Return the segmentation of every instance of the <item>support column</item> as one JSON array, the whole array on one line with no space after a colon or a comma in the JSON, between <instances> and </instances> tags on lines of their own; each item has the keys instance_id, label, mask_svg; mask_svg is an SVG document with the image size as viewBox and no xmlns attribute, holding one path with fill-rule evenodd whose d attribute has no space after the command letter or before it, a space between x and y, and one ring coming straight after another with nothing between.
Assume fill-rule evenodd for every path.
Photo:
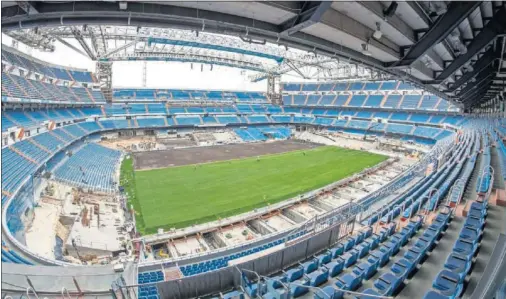
<instances>
[{"instance_id":1,"label":"support column","mask_svg":"<svg viewBox=\"0 0 506 299\"><path fill-rule=\"evenodd\" d=\"M142 86L145 87L147 86L147 61L143 61L143 73L142 82Z\"/></svg>"},{"instance_id":2,"label":"support column","mask_svg":"<svg viewBox=\"0 0 506 299\"><path fill-rule=\"evenodd\" d=\"M112 62L108 62L98 61L96 64L96 75L100 85L100 88L105 97L108 102L112 102L112 67L113 63Z\"/></svg>"},{"instance_id":3,"label":"support column","mask_svg":"<svg viewBox=\"0 0 506 299\"><path fill-rule=\"evenodd\" d=\"M278 105L282 105L282 101L280 80L280 76L270 75L267 78L267 97L271 104Z\"/></svg>"}]
</instances>

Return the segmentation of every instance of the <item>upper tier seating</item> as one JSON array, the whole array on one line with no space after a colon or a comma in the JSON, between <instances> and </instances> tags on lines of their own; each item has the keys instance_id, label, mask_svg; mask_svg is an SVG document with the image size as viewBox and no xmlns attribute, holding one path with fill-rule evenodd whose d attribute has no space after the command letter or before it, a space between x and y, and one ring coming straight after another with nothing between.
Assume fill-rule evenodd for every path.
<instances>
[{"instance_id":1,"label":"upper tier seating","mask_svg":"<svg viewBox=\"0 0 506 299\"><path fill-rule=\"evenodd\" d=\"M41 63L31 58L26 58L27 55L17 54L15 51L8 47L3 47L2 52L2 60L5 60L12 64L26 69L30 71L36 72L53 78L71 81L75 81L89 83L96 82L93 78L91 73L87 71L79 71L70 69L60 66L51 66L45 63Z\"/></svg>"},{"instance_id":2,"label":"upper tier seating","mask_svg":"<svg viewBox=\"0 0 506 299\"><path fill-rule=\"evenodd\" d=\"M76 103L105 103L105 99L101 91L93 90L89 88L79 87L67 87L29 79L15 75L6 73L2 71L2 96L29 99L43 100L59 102L66 101Z\"/></svg>"},{"instance_id":3,"label":"upper tier seating","mask_svg":"<svg viewBox=\"0 0 506 299\"><path fill-rule=\"evenodd\" d=\"M455 111L459 111L456 107L448 103L447 101L432 95L421 95L421 90L418 90L408 83L393 81L379 81L375 82L326 83L284 83L282 86L284 105L313 106L334 106L357 107L367 107L378 108L424 110ZM386 92L391 92L384 94L373 94L375 93ZM337 95L325 93L337 92Z\"/></svg>"},{"instance_id":4,"label":"upper tier seating","mask_svg":"<svg viewBox=\"0 0 506 299\"><path fill-rule=\"evenodd\" d=\"M31 110L9 110L2 113L2 132L6 131L10 128L15 127L22 127L27 128L40 125L45 121L58 121L78 119L91 116L101 116L102 114L100 108L67 108L52 109L29 111Z\"/></svg>"},{"instance_id":5,"label":"upper tier seating","mask_svg":"<svg viewBox=\"0 0 506 299\"><path fill-rule=\"evenodd\" d=\"M129 100L129 101L134 100L154 101L158 100L189 101L223 101L246 102L268 102L265 94L257 92L247 92L225 91L187 90L167 89L115 89L113 92L113 97L116 101Z\"/></svg>"}]
</instances>

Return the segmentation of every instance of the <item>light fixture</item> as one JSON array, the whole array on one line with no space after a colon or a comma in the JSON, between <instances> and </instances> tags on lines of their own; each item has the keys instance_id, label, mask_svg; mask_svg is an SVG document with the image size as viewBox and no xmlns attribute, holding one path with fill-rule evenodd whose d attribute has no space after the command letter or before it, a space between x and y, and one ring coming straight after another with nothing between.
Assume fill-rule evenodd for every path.
<instances>
[{"instance_id":1,"label":"light fixture","mask_svg":"<svg viewBox=\"0 0 506 299\"><path fill-rule=\"evenodd\" d=\"M361 44L362 48L362 54L366 56L372 56L372 54L368 49L368 45L370 44L366 43L363 43Z\"/></svg>"},{"instance_id":2,"label":"light fixture","mask_svg":"<svg viewBox=\"0 0 506 299\"><path fill-rule=\"evenodd\" d=\"M119 9L122 10L126 10L127 8L127 2L125 1L121 1L123 2L119 2Z\"/></svg>"},{"instance_id":3,"label":"light fixture","mask_svg":"<svg viewBox=\"0 0 506 299\"><path fill-rule=\"evenodd\" d=\"M381 29L380 27L380 23L378 22L376 22L376 29L373 34L373 37L378 40L381 39L382 35Z\"/></svg>"}]
</instances>

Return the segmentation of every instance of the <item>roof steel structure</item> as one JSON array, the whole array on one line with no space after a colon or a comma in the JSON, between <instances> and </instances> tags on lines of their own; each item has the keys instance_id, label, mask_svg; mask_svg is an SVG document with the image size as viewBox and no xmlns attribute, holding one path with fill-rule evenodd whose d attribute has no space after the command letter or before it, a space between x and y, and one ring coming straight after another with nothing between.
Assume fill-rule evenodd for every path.
<instances>
[{"instance_id":1,"label":"roof steel structure","mask_svg":"<svg viewBox=\"0 0 506 299\"><path fill-rule=\"evenodd\" d=\"M79 41L85 53L93 59L112 60L156 56L160 57L188 53L185 61L191 61L196 54L211 61L222 51L221 58L255 66L259 74L252 76L251 80L260 80L267 76L294 71L305 77L335 78L341 75L333 69L341 67L343 61L373 70L368 72L378 77L391 76L408 81L433 93L468 108L480 107L504 92L504 42L506 9L502 1L464 2L427 2L419 1L401 2L375 1L353 2L275 1L247 2L171 2L167 3L147 2L30 2L2 3L2 31L24 42L31 43L50 50L51 40L73 37ZM318 71L304 74L301 70L312 67ZM36 34L39 38L29 38Z\"/></svg>"}]
</instances>

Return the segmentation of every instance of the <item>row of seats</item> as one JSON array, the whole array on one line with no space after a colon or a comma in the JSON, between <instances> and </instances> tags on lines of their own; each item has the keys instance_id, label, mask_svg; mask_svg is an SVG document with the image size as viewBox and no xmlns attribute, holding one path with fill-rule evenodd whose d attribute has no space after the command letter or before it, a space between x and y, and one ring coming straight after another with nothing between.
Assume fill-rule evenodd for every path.
<instances>
[{"instance_id":1,"label":"row of seats","mask_svg":"<svg viewBox=\"0 0 506 299\"><path fill-rule=\"evenodd\" d=\"M27 128L41 125L44 121L54 121L58 122L63 121L67 121L101 115L102 113L100 108L60 108L58 109L24 110L7 110L2 112L2 132L6 131L10 128L15 127L22 127Z\"/></svg>"},{"instance_id":2,"label":"row of seats","mask_svg":"<svg viewBox=\"0 0 506 299\"><path fill-rule=\"evenodd\" d=\"M91 73L87 71L79 71L63 67L51 66L34 60L30 58L26 55L21 55L16 53L8 47L4 47L1 54L2 59L10 63L10 64L22 67L30 71L45 75L56 79L60 79L69 81L86 82L88 83L95 82Z\"/></svg>"},{"instance_id":3,"label":"row of seats","mask_svg":"<svg viewBox=\"0 0 506 299\"><path fill-rule=\"evenodd\" d=\"M20 264L29 265L33 265L33 263L28 260L20 255L15 251L10 249L5 243L6 242L2 241L1 258L1 262L10 263Z\"/></svg>"},{"instance_id":4,"label":"row of seats","mask_svg":"<svg viewBox=\"0 0 506 299\"><path fill-rule=\"evenodd\" d=\"M477 255L479 247L486 221L488 202L488 191L491 187L490 182L485 186L479 186L477 191L478 195L477 199L470 204L464 224L454 245L444 264L444 269L439 272L435 278L432 285L432 290L428 291L424 297L426 299L449 298L458 298L462 293L464 288L466 276L472 271L473 258ZM485 149L482 155L482 172L485 171L490 164L490 158L486 158L485 155L490 155L488 134L486 132L483 137Z\"/></svg>"},{"instance_id":5,"label":"row of seats","mask_svg":"<svg viewBox=\"0 0 506 299\"><path fill-rule=\"evenodd\" d=\"M283 271L279 274L265 279L265 284L258 282L254 284L247 281L244 289L249 297L255 297L260 295L264 298L280 298L287 293L294 298L304 295L310 290L306 287L317 287L327 282L329 278L336 278L335 287L344 290L356 289L362 280L373 275L379 267L384 266L389 258L389 254L398 244L404 235L412 235L420 228L421 218L408 224L405 230L394 235L396 225L391 225L381 229L378 233L373 234L371 226L350 237L346 238L333 247L320 253L297 265ZM332 286L327 286L322 290L327 296L317 292L314 298L342 298L342 293ZM367 256L368 261L357 265L357 261ZM344 269L353 267L352 272L344 273ZM222 297L229 298L230 292Z\"/></svg>"},{"instance_id":6,"label":"row of seats","mask_svg":"<svg viewBox=\"0 0 506 299\"><path fill-rule=\"evenodd\" d=\"M259 252L278 245L284 242L284 239L279 239L269 243L246 250L230 255L210 260L208 260L197 263L180 266L180 269L184 276L189 276L214 270L222 268L227 266L229 261Z\"/></svg>"},{"instance_id":7,"label":"row of seats","mask_svg":"<svg viewBox=\"0 0 506 299\"><path fill-rule=\"evenodd\" d=\"M16 174L12 177L3 171L4 180L12 180L11 184L6 184L4 190L12 192L21 182L20 178L25 177L35 170L36 165L28 160L33 159L40 162L48 156L44 152L48 151L53 153L58 149L63 147L67 144L85 135L103 129L125 129L143 125L155 126L168 124L169 125L177 125L186 117L181 117L151 120L146 118L136 122L131 120L121 119L113 119L100 121L99 123L89 122L58 128L49 133L44 133L32 139L45 149L40 150L36 147L25 142L30 148L25 153L29 159L25 159L9 149L2 150L2 155L18 156L16 160L20 160L21 167L16 170ZM259 140L265 139L267 135L276 138L285 138L289 136L290 132L286 129L280 130L276 128L262 129L250 128L251 133L239 135L246 141ZM83 114L88 113L90 114L98 112L97 109L89 108L84 108L80 109L69 109L38 111L30 112L30 118L44 119L46 117L63 117L63 115ZM218 116L214 119L228 121L237 120L247 122L245 117L231 116ZM27 120L29 117L27 112L13 111L4 116L17 114L18 120L24 116ZM297 117L293 117L294 120L302 122L308 120L307 118ZM272 116L273 121L277 119L283 121L287 120L287 116L280 116L280 119ZM10 171L10 167L4 167L5 171ZM22 151L25 149L21 148L18 150ZM253 131L253 137L250 136Z\"/></svg>"},{"instance_id":8,"label":"row of seats","mask_svg":"<svg viewBox=\"0 0 506 299\"><path fill-rule=\"evenodd\" d=\"M192 100L203 101L223 101L246 102L268 102L265 93L255 92L246 92L224 91L189 90L163 89L113 89L113 97L116 101L127 100L173 100L188 101Z\"/></svg>"},{"instance_id":9,"label":"row of seats","mask_svg":"<svg viewBox=\"0 0 506 299\"><path fill-rule=\"evenodd\" d=\"M432 286L433 290L428 291L424 297L427 299L442 298L458 298L462 293L464 286L466 276L470 273L473 262L473 257L478 253L478 249L485 223L485 219L487 214L487 199L481 202L477 201L472 203L462 229L452 251L447 258L444 264L444 269L437 274Z\"/></svg>"},{"instance_id":10,"label":"row of seats","mask_svg":"<svg viewBox=\"0 0 506 299\"><path fill-rule=\"evenodd\" d=\"M146 104L113 104L104 106L104 110L107 115L140 114L162 113L165 114L259 114L285 114L283 113L333 117L349 117L370 119L377 118L418 123L443 124L448 124L456 126L462 125L465 120L464 116L455 116L435 115L420 113L374 111L352 110L343 110L316 108L300 108L267 104L262 105L258 104L241 104L219 107L170 107L166 108L164 104L160 103L148 103Z\"/></svg>"},{"instance_id":11,"label":"row of seats","mask_svg":"<svg viewBox=\"0 0 506 299\"><path fill-rule=\"evenodd\" d=\"M85 145L71 156L70 158L56 169L54 173L55 179L64 182L80 187L96 190L112 192L116 189L115 179L117 170L121 155L120 151L107 148L94 143L90 143Z\"/></svg>"},{"instance_id":12,"label":"row of seats","mask_svg":"<svg viewBox=\"0 0 506 299\"><path fill-rule=\"evenodd\" d=\"M154 284L158 282L164 281L164 276L163 272L158 270L159 271L154 271L144 272L138 273L138 279L137 283L141 286L138 287L138 299L160 299L157 287ZM144 284L152 284L150 285L142 285Z\"/></svg>"},{"instance_id":13,"label":"row of seats","mask_svg":"<svg viewBox=\"0 0 506 299\"><path fill-rule=\"evenodd\" d=\"M369 91L382 90L386 91L403 90L415 90L416 88L409 84L404 82L398 81L385 81L363 82L358 81L346 83L347 82L329 83L282 83L282 91L304 91L309 92L318 91L322 92L333 91Z\"/></svg>"},{"instance_id":14,"label":"row of seats","mask_svg":"<svg viewBox=\"0 0 506 299\"><path fill-rule=\"evenodd\" d=\"M397 293L405 280L416 272L418 264L423 263L425 258L432 249L436 246L438 240L446 229L451 218L451 209L445 208L440 211L432 222L422 233L416 240L405 252L402 258L392 265L389 271L382 274L373 284L374 287L366 289L362 293L367 295L382 296L392 296ZM399 247L395 247L392 256L395 256L399 251ZM404 245L408 243L407 238L401 240L400 245ZM366 295L362 298L368 298Z\"/></svg>"},{"instance_id":15,"label":"row of seats","mask_svg":"<svg viewBox=\"0 0 506 299\"><path fill-rule=\"evenodd\" d=\"M495 131L494 134L494 139L496 144L497 152L498 150L499 161L501 165L502 175L503 178L506 182L506 147L500 136Z\"/></svg>"},{"instance_id":16,"label":"row of seats","mask_svg":"<svg viewBox=\"0 0 506 299\"><path fill-rule=\"evenodd\" d=\"M440 201L444 199L448 194L448 193L461 173L464 164L462 161L451 167L448 168L440 179L441 181L438 186L437 192L433 192L424 206L425 210L430 211L434 211L437 206L439 205Z\"/></svg>"},{"instance_id":17,"label":"row of seats","mask_svg":"<svg viewBox=\"0 0 506 299\"><path fill-rule=\"evenodd\" d=\"M279 122L288 122L292 121L299 122L310 122L319 125L329 125L333 123L327 118L348 117L368 119L377 118L400 121L431 124L435 125L442 124L460 125L466 120L462 117L458 116L423 115L417 114L364 111L340 111L336 110L291 108L268 105L242 105L223 107L175 107L167 108L162 104L150 103L152 104L110 105L106 106L103 110L99 108L80 108L33 110L6 110L2 115L2 131L12 127L29 127L37 125L46 120L60 121L66 119L74 119L89 116L136 114L188 114L192 115L213 114L212 122L221 123L238 123L236 116L230 114L270 113L272 118ZM413 133L422 137L433 137L442 132L435 128L421 127ZM256 114L250 117L249 123L258 123L265 122L265 115ZM314 116L297 116L279 115L284 113L312 115Z\"/></svg>"},{"instance_id":18,"label":"row of seats","mask_svg":"<svg viewBox=\"0 0 506 299\"><path fill-rule=\"evenodd\" d=\"M472 172L475 168L477 157L476 150L473 150L473 154L471 156L468 160L461 176L460 181L455 184L453 192L449 196L449 203L450 207L454 208L459 204L462 199L464 191L471 177Z\"/></svg>"},{"instance_id":19,"label":"row of seats","mask_svg":"<svg viewBox=\"0 0 506 299\"><path fill-rule=\"evenodd\" d=\"M404 257L391 266L390 272L383 273L373 284L374 288L365 289L362 294L368 294L359 297L361 298L370 298L366 295L383 296L392 296L400 287L403 281L416 271L417 264L423 262L423 258L427 253L434 246L437 239L446 228L450 219L451 211L449 208L444 208L437 216L430 226L424 232L421 238L416 241L412 247L405 253ZM336 286L343 290L356 290L361 284L361 280L370 278L375 273L376 269L366 262L360 269L355 269L344 277L336 282ZM327 286L315 294L315 298L342 298L343 292L337 290L331 286ZM392 219L395 219L401 212L397 204L393 211ZM454 157L462 157L462 151L458 149ZM404 246L407 242L407 237L397 244ZM398 253L399 247L393 247L392 254ZM418 186L423 186L429 179L421 181ZM461 149L466 148L468 144L464 142ZM439 199L445 198L443 194L440 194ZM383 226L386 219L382 218ZM457 178L452 178L450 184ZM455 158L453 164L458 160ZM410 200L404 197L403 200ZM426 189L421 187L421 191ZM453 172L458 174L458 171ZM385 260L385 263L389 260Z\"/></svg>"},{"instance_id":20,"label":"row of seats","mask_svg":"<svg viewBox=\"0 0 506 299\"><path fill-rule=\"evenodd\" d=\"M448 111L456 111L455 107L449 105L447 101L434 96L424 95L398 95L394 94L388 95L383 95L345 94L295 94L293 95L283 95L283 103L287 106L324 106L347 107L378 108L400 109L423 110Z\"/></svg>"},{"instance_id":21,"label":"row of seats","mask_svg":"<svg viewBox=\"0 0 506 299\"><path fill-rule=\"evenodd\" d=\"M2 170L1 168L2 176L2 190L9 192L13 192L27 179L29 175L34 173L37 168L37 164L31 161L20 155L10 148L6 147L2 149ZM4 203L3 201L7 199L7 197L3 197L2 203Z\"/></svg>"},{"instance_id":22,"label":"row of seats","mask_svg":"<svg viewBox=\"0 0 506 299\"><path fill-rule=\"evenodd\" d=\"M404 211L402 215L403 218L409 218L414 214L418 212L421 207L430 210L428 211L434 210L435 206L444 198L456 179L463 166L460 162L465 154L469 152L469 144L470 140L469 135L466 135L465 140L461 140L452 157L438 169L436 173L428 180L411 196L404 202Z\"/></svg>"},{"instance_id":23,"label":"row of seats","mask_svg":"<svg viewBox=\"0 0 506 299\"><path fill-rule=\"evenodd\" d=\"M276 139L288 139L291 135L291 129L288 127L253 127L244 129L243 128L235 129L234 128L234 132L244 141L249 142L260 141L264 141L269 138Z\"/></svg>"},{"instance_id":24,"label":"row of seats","mask_svg":"<svg viewBox=\"0 0 506 299\"><path fill-rule=\"evenodd\" d=\"M491 160L490 146L484 146L484 148L482 154L482 168L480 171L480 175L478 178L478 182L476 188L476 192L481 193L486 193L489 189L490 184L492 179L492 174L489 169L490 164Z\"/></svg>"},{"instance_id":25,"label":"row of seats","mask_svg":"<svg viewBox=\"0 0 506 299\"><path fill-rule=\"evenodd\" d=\"M438 179L444 172L442 167L442 171L432 172L414 184L411 188L404 192L388 204L381 208L378 212L373 214L369 217L362 221L361 225L373 225L379 221L383 224L388 224L401 214L404 206L404 213L403 217L410 218L417 210L420 203L415 200L427 196L429 190L437 186L434 185ZM462 155L463 151L468 148L470 137L463 142L459 143L458 147L454 148L456 153L453 157L458 157ZM360 202L365 205L370 206L373 202ZM413 209L407 209L412 205L413 205ZM450 163L456 162L456 160L447 162Z\"/></svg>"},{"instance_id":26,"label":"row of seats","mask_svg":"<svg viewBox=\"0 0 506 299\"><path fill-rule=\"evenodd\" d=\"M334 285L328 285L313 293L315 298L342 298L344 294L343 290L356 291L361 285L363 280L370 279L378 269L388 263L389 259L397 254L402 246L406 245L422 225L423 217L410 214L411 221L400 231L391 237L383 244L360 263L357 261L366 256L368 252L378 246L378 242L373 238L369 241L366 237L366 246L352 247L361 242L346 240L339 246L330 249L330 259L325 252L308 261L302 263L300 267L290 269L281 275L267 279L267 287L256 284L248 285L244 288L248 296L256 296L256 292L267 292L262 298L277 298L284 293L289 292L291 296L296 297L301 296L309 291L307 287L317 287L327 282L329 277L335 277L346 268L356 265L351 272L347 271L335 279ZM373 288L366 289L359 298L370 298L366 295L383 296L392 296L399 290L404 280L415 273L419 263L423 263L426 255L437 245L437 241L448 226L452 213L450 208L444 207L422 234L405 253L403 257L391 266L390 271L384 273L373 282ZM404 196L399 197L400 201L392 203L395 211L392 220L400 216L401 212L399 204L405 204L419 199L421 195L435 185L445 182L445 178L449 179L449 186L456 180L456 174L461 173L458 169L465 160L475 139L471 136L466 135L460 139L459 145L454 148L448 163L444 165L440 171L432 174L423 179ZM346 253L335 263L329 263L334 253L342 253ZM387 224L383 218L381 224L392 229L391 234L395 231L396 223ZM443 191L435 202L436 206L445 196ZM376 217L376 221L370 219L363 224L368 225L380 220ZM426 200L421 202L421 205L429 201L427 196ZM286 291L281 283L289 287ZM226 293L222 298L228 298ZM320 264L326 266L318 268Z\"/></svg>"},{"instance_id":27,"label":"row of seats","mask_svg":"<svg viewBox=\"0 0 506 299\"><path fill-rule=\"evenodd\" d=\"M36 80L29 79L12 74L8 74L2 71L2 96L25 99L31 99L60 102L85 103L105 103L105 98L101 91L95 90L85 87L72 87L57 85Z\"/></svg>"},{"instance_id":28,"label":"row of seats","mask_svg":"<svg viewBox=\"0 0 506 299\"><path fill-rule=\"evenodd\" d=\"M106 128L116 128L121 129L141 127L161 127L175 125L183 125L187 126L221 124L248 124L281 123L307 123L325 126L332 126L350 129L350 133L363 134L374 132L408 135L436 140L442 139L452 134L452 132L438 128L392 123L385 124L361 120L349 120L324 117L297 116L279 115L252 115L248 116L228 115L210 115L206 116L194 115L178 115L171 117L139 117L134 120L117 119L101 121ZM24 126L28 127L34 124L33 115L37 113L40 120L48 118L55 119L72 119L63 117L63 111L33 112L29 114L26 112L14 111L5 114L2 119L6 122L7 126L12 125L11 119L16 119L20 126ZM245 141L253 141L244 130L236 130ZM101 110L97 108L90 108L95 114ZM258 140L266 140L257 134ZM55 115L49 116L50 112Z\"/></svg>"}]
</instances>

